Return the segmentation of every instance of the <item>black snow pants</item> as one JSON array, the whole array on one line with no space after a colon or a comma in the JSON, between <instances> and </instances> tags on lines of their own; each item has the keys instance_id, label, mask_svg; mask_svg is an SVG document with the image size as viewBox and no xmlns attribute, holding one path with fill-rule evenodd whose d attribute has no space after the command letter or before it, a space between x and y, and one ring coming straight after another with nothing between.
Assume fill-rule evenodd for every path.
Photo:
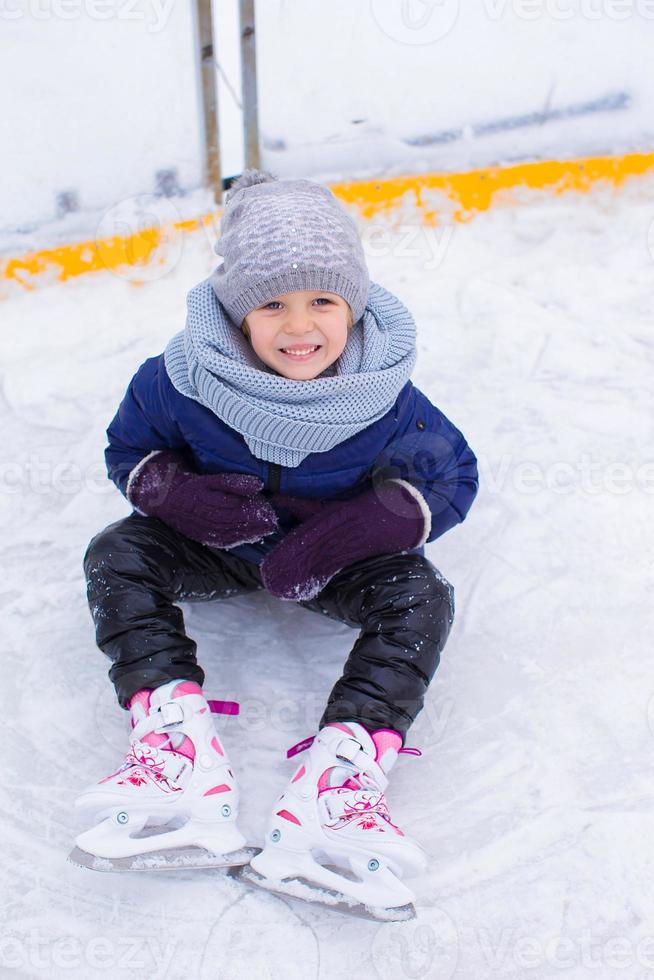
<instances>
[{"instance_id":1,"label":"black snow pants","mask_svg":"<svg viewBox=\"0 0 654 980\"><path fill-rule=\"evenodd\" d=\"M205 674L196 661L196 644L185 632L182 612L174 601L210 600L264 588L258 566L222 549L210 548L187 538L158 519L134 513L104 529L91 539L84 557L88 602L95 625L97 645L113 661L109 671L120 705L126 708L133 693L144 687L155 688L179 677L203 684ZM425 692L436 670L453 621L454 611L453 588L427 558L415 553L395 553L361 560L339 571L316 597L298 604L360 630L340 678L331 691L319 727L335 721L357 720L370 728L392 727L404 736L423 705Z\"/></svg>"}]
</instances>

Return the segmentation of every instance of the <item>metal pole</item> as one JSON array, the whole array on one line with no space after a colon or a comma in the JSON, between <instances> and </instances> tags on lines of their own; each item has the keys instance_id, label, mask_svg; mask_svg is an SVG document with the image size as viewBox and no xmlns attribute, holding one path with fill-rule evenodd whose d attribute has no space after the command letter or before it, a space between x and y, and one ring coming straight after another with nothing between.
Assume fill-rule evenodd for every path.
<instances>
[{"instance_id":1,"label":"metal pole","mask_svg":"<svg viewBox=\"0 0 654 980\"><path fill-rule=\"evenodd\" d=\"M220 206L222 202L222 184L218 130L218 103L214 61L214 37L212 11L212 0L196 0L195 7L196 35L201 76L204 128L205 162L204 167L206 184L213 190L215 203Z\"/></svg>"},{"instance_id":2,"label":"metal pole","mask_svg":"<svg viewBox=\"0 0 654 980\"><path fill-rule=\"evenodd\" d=\"M254 0L239 0L240 31L241 39L241 79L243 102L243 115L245 158L246 168L260 168L257 85Z\"/></svg>"}]
</instances>

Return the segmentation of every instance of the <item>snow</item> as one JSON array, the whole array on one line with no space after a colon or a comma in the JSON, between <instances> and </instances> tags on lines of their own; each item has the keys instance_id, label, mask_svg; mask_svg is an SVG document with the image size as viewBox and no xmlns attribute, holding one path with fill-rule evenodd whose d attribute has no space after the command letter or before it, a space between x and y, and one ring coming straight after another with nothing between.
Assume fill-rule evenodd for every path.
<instances>
[{"instance_id":1,"label":"snow","mask_svg":"<svg viewBox=\"0 0 654 980\"><path fill-rule=\"evenodd\" d=\"M158 876L88 873L65 862L80 824L71 805L77 791L114 769L127 748L126 714L117 706L86 603L81 558L92 535L130 510L103 472L104 431L132 375L184 322L186 292L214 267L215 258L203 233L187 238L177 263L141 286L107 272L19 295L2 304L4 352L0 394L3 506L2 564L4 749L1 975L36 978L205 978L336 978L360 975L387 978L645 978L654 975L652 765L654 706L650 648L654 625L652 400L654 267L648 243L653 185L640 181L617 194L572 195L485 213L469 224L453 226L436 268L427 237L417 227L412 255L400 246L367 251L372 276L407 303L418 323L419 353L414 380L465 434L480 460L481 491L465 523L427 546L427 555L456 588L456 619L426 703L408 738L424 755L400 757L387 792L391 814L430 853L430 873L415 884L419 914L414 922L381 924L274 897L207 870ZM241 715L217 721L242 785L242 827L250 843L260 843L270 807L292 773L285 749L312 733L357 632L259 591L214 602L183 604L188 631L197 641L209 697L241 700Z\"/></svg>"}]
</instances>

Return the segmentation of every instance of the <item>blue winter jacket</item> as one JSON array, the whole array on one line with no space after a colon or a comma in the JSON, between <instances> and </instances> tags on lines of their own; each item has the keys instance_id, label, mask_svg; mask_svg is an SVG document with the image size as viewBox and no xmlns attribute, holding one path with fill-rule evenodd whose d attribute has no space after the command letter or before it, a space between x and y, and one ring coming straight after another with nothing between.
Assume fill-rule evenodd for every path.
<instances>
[{"instance_id":1,"label":"blue winter jacket","mask_svg":"<svg viewBox=\"0 0 654 980\"><path fill-rule=\"evenodd\" d=\"M412 483L421 493L433 514L429 543L464 519L478 491L477 459L461 433L410 380L404 385L391 409L381 419L326 452L312 452L296 467L286 467L259 459L251 453L242 435L218 418L212 411L177 391L169 379L162 354L145 360L135 375L107 431L109 444L104 452L109 476L124 495L129 473L140 460L152 450L167 448L183 452L198 473L238 472L256 475L265 482L264 492L279 492L302 497L346 500L373 486L373 480L397 476ZM255 543L236 546L230 551L258 565L268 551L298 522L289 514L284 521L281 514L279 529ZM424 555L424 546L411 550Z\"/></svg>"}]
</instances>

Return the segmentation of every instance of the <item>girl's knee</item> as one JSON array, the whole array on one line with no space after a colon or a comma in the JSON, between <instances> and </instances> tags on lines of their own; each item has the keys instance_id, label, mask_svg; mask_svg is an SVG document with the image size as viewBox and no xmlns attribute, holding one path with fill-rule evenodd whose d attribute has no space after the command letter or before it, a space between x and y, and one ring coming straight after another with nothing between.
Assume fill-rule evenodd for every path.
<instances>
[{"instance_id":1,"label":"girl's knee","mask_svg":"<svg viewBox=\"0 0 654 980\"><path fill-rule=\"evenodd\" d=\"M422 556L418 556L419 571L410 571L407 584L411 586L410 593L413 599L417 598L417 605L422 609L428 608L431 612L437 611L435 618L441 625L441 629L448 634L453 624L455 612L454 589L452 585L430 561Z\"/></svg>"},{"instance_id":2,"label":"girl's knee","mask_svg":"<svg viewBox=\"0 0 654 980\"><path fill-rule=\"evenodd\" d=\"M83 559L83 565L86 572L89 566L105 559L111 554L112 550L122 544L123 539L122 528L125 520L121 520L110 525L105 528L92 537L86 549Z\"/></svg>"},{"instance_id":3,"label":"girl's knee","mask_svg":"<svg viewBox=\"0 0 654 980\"><path fill-rule=\"evenodd\" d=\"M449 608L450 625L452 623L455 613L455 593L452 585L432 563L425 559L429 567L426 573L432 598L441 602L446 603Z\"/></svg>"},{"instance_id":4,"label":"girl's knee","mask_svg":"<svg viewBox=\"0 0 654 980\"><path fill-rule=\"evenodd\" d=\"M407 594L413 599L417 599L420 603L433 602L445 603L449 607L451 620L455 610L453 586L432 563L426 557L410 553L401 553L393 556L386 569L386 577L395 583L404 585Z\"/></svg>"},{"instance_id":5,"label":"girl's knee","mask_svg":"<svg viewBox=\"0 0 654 980\"><path fill-rule=\"evenodd\" d=\"M83 565L87 578L92 570L99 567L111 568L115 565L123 569L127 555L131 565L143 564L142 558L153 545L153 536L154 526L153 519L133 514L106 527L91 539L84 554Z\"/></svg>"}]
</instances>

